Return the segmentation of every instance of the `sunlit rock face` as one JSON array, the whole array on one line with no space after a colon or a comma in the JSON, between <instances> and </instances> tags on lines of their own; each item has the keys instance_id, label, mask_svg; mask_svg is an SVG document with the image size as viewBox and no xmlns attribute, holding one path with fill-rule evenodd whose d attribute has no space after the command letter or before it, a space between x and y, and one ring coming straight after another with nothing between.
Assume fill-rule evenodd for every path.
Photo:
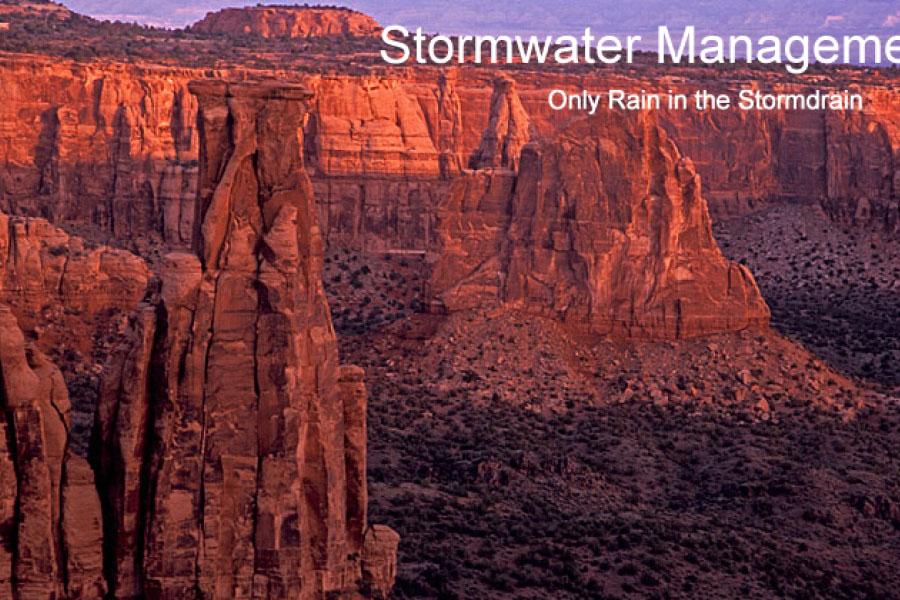
<instances>
[{"instance_id":1,"label":"sunlit rock face","mask_svg":"<svg viewBox=\"0 0 900 600\"><path fill-rule=\"evenodd\" d=\"M521 147L531 139L549 138L583 115L569 111L552 111L546 102L549 89L653 89L657 85L636 75L607 80L595 75L518 70L499 74L489 69L434 69L423 67L366 73L283 73L315 92L305 126L306 166L314 188L325 243L376 252L392 249L432 250L438 239L434 227L437 207L462 169L506 166L516 170ZM0 58L0 207L9 214L36 216L88 228L139 251L152 239L171 249L188 247L192 240L199 140L196 129L197 101L187 90L188 80L219 75L199 69L73 62L7 56ZM753 210L766 202L819 202L837 222L895 234L900 226L900 159L900 101L890 88L874 84L862 90L865 99L863 112L759 111L659 111L659 122L704 179L704 195L714 216ZM235 76L250 76L236 68Z\"/></svg>"},{"instance_id":2,"label":"sunlit rock face","mask_svg":"<svg viewBox=\"0 0 900 600\"><path fill-rule=\"evenodd\" d=\"M136 241L157 236L175 245L190 242L196 181L197 142L195 129L196 105L186 86L191 70L146 68L129 65L68 63L64 61L40 61L13 55L0 58L0 160L0 209L12 214L45 217L55 224L72 223L118 239Z\"/></svg>"},{"instance_id":3,"label":"sunlit rock face","mask_svg":"<svg viewBox=\"0 0 900 600\"><path fill-rule=\"evenodd\" d=\"M436 302L449 311L495 305L510 306L551 316L592 332L617 336L671 339L767 326L769 312L748 269L725 260L713 239L707 206L701 195L700 179L690 160L683 157L651 112L629 117L610 111L573 123L552 140L523 146L518 171L496 169L473 171L458 179L438 214L441 247L430 286Z\"/></svg>"}]
</instances>

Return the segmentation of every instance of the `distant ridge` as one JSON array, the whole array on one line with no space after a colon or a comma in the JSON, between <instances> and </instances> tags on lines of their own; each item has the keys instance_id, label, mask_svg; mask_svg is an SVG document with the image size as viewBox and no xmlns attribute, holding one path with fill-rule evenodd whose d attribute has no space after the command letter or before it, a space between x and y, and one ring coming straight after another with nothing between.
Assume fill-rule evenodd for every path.
<instances>
[{"instance_id":1,"label":"distant ridge","mask_svg":"<svg viewBox=\"0 0 900 600\"><path fill-rule=\"evenodd\" d=\"M333 6L287 5L263 5L259 4L253 7L243 8L229 8L209 13L202 19L188 28L193 31L234 35L254 35L265 38L303 38L325 36L342 36L365 37L377 35L381 30L380 25L372 17L348 8Z\"/></svg>"}]
</instances>

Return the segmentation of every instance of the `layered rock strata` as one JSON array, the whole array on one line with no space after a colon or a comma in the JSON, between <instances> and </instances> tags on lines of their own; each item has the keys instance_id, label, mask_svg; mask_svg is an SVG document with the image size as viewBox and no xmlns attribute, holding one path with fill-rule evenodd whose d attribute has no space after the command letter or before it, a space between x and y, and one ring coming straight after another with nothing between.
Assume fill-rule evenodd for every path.
<instances>
[{"instance_id":1,"label":"layered rock strata","mask_svg":"<svg viewBox=\"0 0 900 600\"><path fill-rule=\"evenodd\" d=\"M702 175L711 207L716 214L727 214L752 209L765 202L789 202L796 201L820 203L837 223L862 227L878 232L900 232L900 95L888 89L864 90L864 111L734 111L707 113L685 112L665 115L662 122L684 153L693 159ZM801 92L799 88L787 88L787 92Z\"/></svg>"},{"instance_id":2,"label":"layered rock strata","mask_svg":"<svg viewBox=\"0 0 900 600\"><path fill-rule=\"evenodd\" d=\"M464 68L437 70L425 67L350 75L286 74L316 92L306 127L307 166L316 194L322 230L327 242L377 252L395 248L425 250L435 248L434 212L457 174L466 167L512 166L523 143L535 136L550 137L582 115L576 111L551 111L547 104L548 91L616 88L655 91L658 84L637 77L578 75L519 69L499 77L489 69ZM186 89L188 79L222 74L190 69L92 63L83 64L0 56L0 210L91 227L123 244L139 244L152 237L172 248L186 248L192 237L197 170L196 103ZM900 228L900 98L889 82L861 89L866 101L863 112L759 111L659 111L660 122L704 178L705 192L713 215L752 209L765 202L813 201L821 203L836 221L894 233ZM749 84L738 82L717 83L712 91L732 92ZM798 85L772 84L771 91L803 91ZM680 85L687 91L697 87L688 81ZM825 80L818 87L843 85ZM252 75L236 69L236 78Z\"/></svg>"},{"instance_id":3,"label":"layered rock strata","mask_svg":"<svg viewBox=\"0 0 900 600\"><path fill-rule=\"evenodd\" d=\"M193 224L193 200L196 194L197 139L195 129L196 105L185 84L193 76L191 70L148 68L111 64L81 64L6 56L0 58L0 203L0 209L8 213L46 218L55 224L70 223L133 245L156 236L175 246L190 243Z\"/></svg>"},{"instance_id":4,"label":"layered rock strata","mask_svg":"<svg viewBox=\"0 0 900 600\"><path fill-rule=\"evenodd\" d=\"M436 304L450 310L503 305L552 316L595 333L629 337L677 339L718 332L765 327L769 312L748 269L725 260L713 239L708 211L700 192L700 180L691 161L683 157L651 112L632 118L608 111L569 125L554 141L526 144L522 149L518 173L508 169L486 169L469 172L456 181L447 200L439 209L438 229L441 245L430 286Z\"/></svg>"},{"instance_id":5,"label":"layered rock strata","mask_svg":"<svg viewBox=\"0 0 900 600\"><path fill-rule=\"evenodd\" d=\"M130 342L118 355L102 390L99 434L108 509L107 546L116 549L107 564L111 587L116 598L179 598L197 593L210 597L265 598L385 597L391 586L398 538L390 529L367 526L365 467L365 386L360 368L339 365L335 336L321 280L322 244L310 182L303 169L303 123L309 91L291 85L196 82L191 89L198 96L201 143L197 224L194 251L170 254L163 260L159 298L135 316Z\"/></svg>"}]
</instances>

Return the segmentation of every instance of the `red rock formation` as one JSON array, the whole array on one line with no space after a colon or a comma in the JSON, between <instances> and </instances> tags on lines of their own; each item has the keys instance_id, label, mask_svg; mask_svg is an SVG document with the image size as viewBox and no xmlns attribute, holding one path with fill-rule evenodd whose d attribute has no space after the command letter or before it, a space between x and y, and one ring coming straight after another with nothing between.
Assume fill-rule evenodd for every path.
<instances>
[{"instance_id":1,"label":"red rock formation","mask_svg":"<svg viewBox=\"0 0 900 600\"><path fill-rule=\"evenodd\" d=\"M861 112L827 113L825 121L825 169L826 176L823 206L829 214L840 222L857 224L877 230L900 231L900 93L885 90L871 95L867 109Z\"/></svg>"},{"instance_id":2,"label":"red rock formation","mask_svg":"<svg viewBox=\"0 0 900 600\"><path fill-rule=\"evenodd\" d=\"M98 229L135 244L157 233L173 246L189 243L193 220L197 149L194 127L197 106L185 86L192 74L191 70L142 68L110 64L81 64L5 56L0 59L0 188L0 209L9 213L44 217L57 224L67 222Z\"/></svg>"},{"instance_id":3,"label":"red rock formation","mask_svg":"<svg viewBox=\"0 0 900 600\"><path fill-rule=\"evenodd\" d=\"M69 449L70 406L67 390L60 371L34 346L27 344L10 309L0 304L0 402L4 421L0 431L0 590L3 597L29 599L61 597L72 598L98 598L106 591L102 570L101 513L92 471L84 458Z\"/></svg>"},{"instance_id":4,"label":"red rock formation","mask_svg":"<svg viewBox=\"0 0 900 600\"><path fill-rule=\"evenodd\" d=\"M306 7L296 6L256 6L247 8L228 8L215 12L208 13L203 19L191 26L191 30L199 32L236 35L253 35L265 38L303 38L321 36L354 36L361 37L379 35L381 26L370 16L344 8Z\"/></svg>"},{"instance_id":5,"label":"red rock formation","mask_svg":"<svg viewBox=\"0 0 900 600\"><path fill-rule=\"evenodd\" d=\"M111 584L117 597L179 598L197 592L215 597L320 598L333 594L384 596L392 583L397 536L391 531L366 529L365 390L360 369L339 366L335 337L320 277L322 246L311 187L302 165L302 124L309 92L296 86L197 83L192 87L200 102L201 148L196 253L173 253L163 260L161 297L157 308L146 307L133 322L132 343L120 353L104 385L100 417L101 444L111 476L107 500L112 510L107 530L116 549Z\"/></svg>"},{"instance_id":6,"label":"red rock formation","mask_svg":"<svg viewBox=\"0 0 900 600\"><path fill-rule=\"evenodd\" d=\"M0 402L5 418L0 449L0 485L7 493L0 502L2 547L10 549L8 554L0 553L0 596L23 598L98 598L106 587L103 573L101 509L93 471L86 458L87 435L93 415L90 398L73 397L71 402L61 373L41 350L59 355L80 354L79 368L89 367L98 333L107 332L116 314L127 313L144 294L149 275L144 261L127 252L102 246L91 247L82 239L68 234L42 219L10 217L0 212ZM27 344L19 324L36 340Z\"/></svg>"},{"instance_id":7,"label":"red rock formation","mask_svg":"<svg viewBox=\"0 0 900 600\"><path fill-rule=\"evenodd\" d=\"M306 130L308 167L320 209L320 223L327 242L378 252L391 248L434 249L434 214L451 181L463 167L510 166L523 142L536 136L550 136L581 115L569 111L553 112L547 105L548 89L655 89L663 84L631 75L604 76L519 69L508 73L494 85L496 73L488 69L397 69L359 75L284 73L316 92ZM55 223L68 222L100 229L121 243L145 245L147 238L159 238L172 249L190 244L196 183L197 138L193 127L197 105L185 89L188 79L220 75L199 70L0 57L0 208L15 214L43 215ZM861 89L867 99L863 113L717 111L660 111L660 122L704 178L706 194L713 215L745 210L764 202L806 200L821 202L835 219L896 233L899 223L897 149L900 145L900 101L890 87L874 85ZM723 92L750 84L737 81L718 84ZM696 89L688 69L680 86L689 91ZM818 87L842 86L839 81L821 81ZM773 89L796 90L796 86L773 84ZM697 68L697 79L710 74ZM236 69L237 78L249 75Z\"/></svg>"},{"instance_id":8,"label":"red rock formation","mask_svg":"<svg viewBox=\"0 0 900 600\"><path fill-rule=\"evenodd\" d=\"M102 246L91 247L81 238L71 235L41 219L10 217L0 212L0 302L7 304L14 310L22 326L33 332L40 330L39 343L46 352L58 345L90 355L96 330L103 327L114 313L128 313L145 293L149 272L143 260L125 251Z\"/></svg>"},{"instance_id":9,"label":"red rock formation","mask_svg":"<svg viewBox=\"0 0 900 600\"><path fill-rule=\"evenodd\" d=\"M744 210L764 202L797 200L821 203L831 217L840 223L860 225L876 231L900 232L900 199L898 151L900 147L900 97L894 92L874 87L863 91L865 99L863 111L733 111L710 113L683 112L665 115L663 123L686 155L694 159L703 177L711 207L716 215ZM795 85L777 89L790 92L804 91Z\"/></svg>"},{"instance_id":10,"label":"red rock formation","mask_svg":"<svg viewBox=\"0 0 900 600\"><path fill-rule=\"evenodd\" d=\"M480 145L472 155L471 164L472 168L503 167L517 170L521 149L530 139L530 120L516 91L516 82L507 76L498 76L494 81L494 89L491 99L488 124L484 131Z\"/></svg>"},{"instance_id":11,"label":"red rock formation","mask_svg":"<svg viewBox=\"0 0 900 600\"><path fill-rule=\"evenodd\" d=\"M652 338L677 338L766 326L769 312L749 271L724 259L713 238L706 204L700 194L700 180L690 160L683 158L651 112L632 118L608 111L570 125L552 143L530 144L523 147L518 175L502 170L477 171L459 179L439 213L438 229L443 243L430 285L436 300L451 310L502 304L552 316L597 333Z\"/></svg>"},{"instance_id":12,"label":"red rock formation","mask_svg":"<svg viewBox=\"0 0 900 600\"><path fill-rule=\"evenodd\" d=\"M400 247L424 249L431 245L433 211L442 191L440 153L432 136L434 131L416 95L398 79L330 77L307 81L316 94L307 130L310 172L319 204L323 230L329 241L376 250Z\"/></svg>"},{"instance_id":13,"label":"red rock formation","mask_svg":"<svg viewBox=\"0 0 900 600\"><path fill-rule=\"evenodd\" d=\"M0 212L0 300L33 312L49 302L59 303L80 311L97 312L109 308L130 309L143 294L148 280L148 269L143 260L125 251L103 246L93 246L80 237L72 236L42 219L12 217Z\"/></svg>"},{"instance_id":14,"label":"red rock formation","mask_svg":"<svg viewBox=\"0 0 900 600\"><path fill-rule=\"evenodd\" d=\"M91 372L99 340L114 327L116 316L128 312L144 294L149 274L144 261L126 251L88 245L83 239L69 235L42 219L10 217L0 212L0 301L2 309L0 342L3 346L3 406L15 436L1 447L12 454L5 459L19 470L0 475L11 495L6 499L14 511L17 502L20 514L13 513L8 525L18 524L18 536L2 543L19 551L8 577L4 566L0 566L0 581L13 581L19 597L47 598L52 591L65 598L98 598L105 587L103 575L101 513L93 471L86 458L90 424L93 419L93 398L73 394L71 405L61 373L44 355L41 350L66 359L59 364L67 369L67 374ZM18 324L36 340L26 345ZM19 457L38 457L19 465ZM21 516L26 512L38 521Z\"/></svg>"}]
</instances>

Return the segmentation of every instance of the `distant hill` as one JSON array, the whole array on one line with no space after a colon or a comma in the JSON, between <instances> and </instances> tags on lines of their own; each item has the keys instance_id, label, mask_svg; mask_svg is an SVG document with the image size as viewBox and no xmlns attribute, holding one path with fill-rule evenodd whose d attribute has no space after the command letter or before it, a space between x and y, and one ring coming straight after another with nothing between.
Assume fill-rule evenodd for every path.
<instances>
[{"instance_id":1,"label":"distant hill","mask_svg":"<svg viewBox=\"0 0 900 600\"><path fill-rule=\"evenodd\" d=\"M375 36L381 31L379 24L371 17L362 13L343 8L336 8L270 5L245 8L232 8L209 13L201 20L190 26L191 31L237 35L253 35L265 38L307 38L321 36Z\"/></svg>"},{"instance_id":2,"label":"distant hill","mask_svg":"<svg viewBox=\"0 0 900 600\"><path fill-rule=\"evenodd\" d=\"M24 15L46 17L62 20L68 19L73 14L70 10L60 3L52 2L48 0L0 0L0 19Z\"/></svg>"}]
</instances>

